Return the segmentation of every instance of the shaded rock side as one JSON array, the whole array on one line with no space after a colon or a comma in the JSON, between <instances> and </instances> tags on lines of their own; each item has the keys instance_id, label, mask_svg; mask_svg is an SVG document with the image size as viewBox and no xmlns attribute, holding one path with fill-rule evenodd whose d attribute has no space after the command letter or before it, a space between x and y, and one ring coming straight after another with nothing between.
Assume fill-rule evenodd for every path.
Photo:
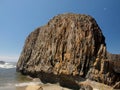
<instances>
[{"instance_id":1,"label":"shaded rock side","mask_svg":"<svg viewBox=\"0 0 120 90\"><path fill-rule=\"evenodd\" d=\"M111 67L112 66L114 72L119 73L120 73L120 54L115 54L107 53L107 59L110 60L111 64L112 63Z\"/></svg>"}]
</instances>

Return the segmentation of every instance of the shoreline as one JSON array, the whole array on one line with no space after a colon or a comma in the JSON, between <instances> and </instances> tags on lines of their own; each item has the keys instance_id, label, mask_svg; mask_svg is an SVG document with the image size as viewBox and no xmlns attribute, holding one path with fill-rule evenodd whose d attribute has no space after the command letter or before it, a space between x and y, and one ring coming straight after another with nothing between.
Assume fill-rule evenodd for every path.
<instances>
[{"instance_id":1,"label":"shoreline","mask_svg":"<svg viewBox=\"0 0 120 90\"><path fill-rule=\"evenodd\" d=\"M33 84L34 85L30 84L32 85L22 86L18 86L17 85L16 90L73 90L65 87L63 87L58 84L53 84L47 83L49 84L35 84L37 85ZM93 89L94 90L113 90L113 88L104 84L97 82L89 80L87 80L83 82L78 83L81 85L90 85ZM10 89L9 88L9 90L10 90Z\"/></svg>"},{"instance_id":2,"label":"shoreline","mask_svg":"<svg viewBox=\"0 0 120 90\"><path fill-rule=\"evenodd\" d=\"M15 90L71 90L73 89L69 89L56 84L46 84L44 85L31 85L20 87L19 86L15 88L17 89Z\"/></svg>"},{"instance_id":3,"label":"shoreline","mask_svg":"<svg viewBox=\"0 0 120 90\"><path fill-rule=\"evenodd\" d=\"M70 88L60 86L60 84L58 83L53 84L49 83L44 84L44 82L43 84L39 78L33 78L29 76L25 76L31 80L27 82L21 82L14 85L10 86L9 85L5 87L3 86L4 87L0 87L0 90L74 90L72 89L68 89ZM84 85L82 86L87 86L87 85L92 87L93 89L94 90L113 90L113 88L109 86L98 82L92 81L88 79L84 80L86 81L80 81L77 83L81 86Z\"/></svg>"}]
</instances>

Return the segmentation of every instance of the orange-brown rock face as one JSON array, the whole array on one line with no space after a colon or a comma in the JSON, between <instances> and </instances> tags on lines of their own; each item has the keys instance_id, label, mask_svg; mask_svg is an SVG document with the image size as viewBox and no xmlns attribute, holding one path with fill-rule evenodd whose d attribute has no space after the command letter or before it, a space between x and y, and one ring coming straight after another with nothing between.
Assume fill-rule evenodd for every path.
<instances>
[{"instance_id":1,"label":"orange-brown rock face","mask_svg":"<svg viewBox=\"0 0 120 90\"><path fill-rule=\"evenodd\" d=\"M61 15L56 16L51 20L49 21L47 25L44 26L37 29L29 35L27 39L22 53L19 59L17 66L19 71L28 72L32 72L30 73L37 71L35 72L42 71L57 74L77 75L82 75L80 76L86 75L87 72L92 65L93 67L93 62L94 62L97 56L98 51L100 51L99 53L102 54L102 49L106 47L105 46L104 38L100 29L93 18L89 16L85 15L73 14L63 14ZM101 49L101 52L100 50L98 49Z\"/></svg>"},{"instance_id":2,"label":"orange-brown rock face","mask_svg":"<svg viewBox=\"0 0 120 90\"><path fill-rule=\"evenodd\" d=\"M67 75L87 77L86 76L91 67L92 68L99 70L94 73L104 73L105 67L104 63L103 63L106 59L106 50L105 39L99 27L96 22L91 16L78 14L62 14L57 16L56 16L48 22L48 24L37 29L30 34L27 38L22 52L18 62L17 65L17 70L25 74L31 75L37 77L43 72L46 73L51 73L55 75ZM89 74L88 77L89 79Z\"/></svg>"}]
</instances>

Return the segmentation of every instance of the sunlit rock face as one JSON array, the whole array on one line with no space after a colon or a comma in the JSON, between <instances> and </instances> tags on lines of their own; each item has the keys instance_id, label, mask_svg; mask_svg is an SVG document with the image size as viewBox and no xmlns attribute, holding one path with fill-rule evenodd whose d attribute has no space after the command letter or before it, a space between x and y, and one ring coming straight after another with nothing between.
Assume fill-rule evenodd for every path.
<instances>
[{"instance_id":1,"label":"sunlit rock face","mask_svg":"<svg viewBox=\"0 0 120 90\"><path fill-rule=\"evenodd\" d=\"M24 47L17 64L17 71L18 71L24 74L30 75L35 77L39 77L42 73L46 73L46 77L50 74L57 75L55 76L64 75L77 76L91 78L89 79L95 80L99 82L103 82L104 84L104 74L108 78L107 74L110 73L110 77L111 77L111 73L116 76L113 71L110 71L112 67L111 65L110 67L109 61L107 58L106 46L105 42L105 38L103 35L101 30L97 24L95 20L95 19L88 15L77 14L73 14L70 13L66 14L61 14L52 18L47 24L43 26L38 28L29 35L26 40L25 43ZM106 84L111 84L113 82L109 83L108 83L109 79ZM115 81L113 81L114 85ZM103 75L103 76L99 76L102 75Z\"/></svg>"}]
</instances>

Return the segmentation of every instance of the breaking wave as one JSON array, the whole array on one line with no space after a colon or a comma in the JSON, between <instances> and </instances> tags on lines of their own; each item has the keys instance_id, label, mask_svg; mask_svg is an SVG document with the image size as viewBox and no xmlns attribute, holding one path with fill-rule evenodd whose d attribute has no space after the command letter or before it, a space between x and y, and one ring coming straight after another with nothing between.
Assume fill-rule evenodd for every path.
<instances>
[{"instance_id":1,"label":"breaking wave","mask_svg":"<svg viewBox=\"0 0 120 90\"><path fill-rule=\"evenodd\" d=\"M24 83L20 83L15 85L15 86L24 87L22 86L34 85L38 85L43 83L40 82L26 82Z\"/></svg>"},{"instance_id":2,"label":"breaking wave","mask_svg":"<svg viewBox=\"0 0 120 90\"><path fill-rule=\"evenodd\" d=\"M15 65L11 63L5 63L7 62L3 63L0 63L0 68L8 69L12 68L16 68L16 65Z\"/></svg>"}]
</instances>

